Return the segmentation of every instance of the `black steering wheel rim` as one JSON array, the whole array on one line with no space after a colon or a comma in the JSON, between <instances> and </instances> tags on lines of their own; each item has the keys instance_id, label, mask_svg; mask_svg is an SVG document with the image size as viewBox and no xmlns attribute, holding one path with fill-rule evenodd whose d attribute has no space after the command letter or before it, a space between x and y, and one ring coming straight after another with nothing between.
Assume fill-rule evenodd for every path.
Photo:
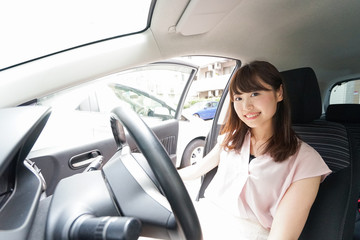
<instances>
[{"instance_id":1,"label":"black steering wheel rim","mask_svg":"<svg viewBox=\"0 0 360 240\"><path fill-rule=\"evenodd\" d=\"M187 239L202 239L201 226L191 199L179 175L166 151L153 132L135 112L124 106L120 106L112 110L112 112L116 117L116 118L127 130L148 162L162 189L166 198L167 198L175 216Z\"/></svg>"}]
</instances>

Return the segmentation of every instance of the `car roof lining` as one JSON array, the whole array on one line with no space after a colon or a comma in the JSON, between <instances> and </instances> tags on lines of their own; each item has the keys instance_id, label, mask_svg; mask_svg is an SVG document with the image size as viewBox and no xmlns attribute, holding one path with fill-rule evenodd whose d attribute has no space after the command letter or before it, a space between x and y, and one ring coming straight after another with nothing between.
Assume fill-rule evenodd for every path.
<instances>
[{"instance_id":1,"label":"car roof lining","mask_svg":"<svg viewBox=\"0 0 360 240\"><path fill-rule=\"evenodd\" d=\"M154 14L151 28L163 56L170 57L189 54L194 55L224 55L247 62L256 59L269 60L282 71L299 67L313 67L317 74L321 88L325 89L334 83L334 79L350 74L356 74L360 68L360 63L350 58L360 55L360 47L357 40L360 35L360 21L358 21L360 2L331 0L314 2L309 0L301 1L290 1L282 0L262 1L258 0L246 1L239 1L239 4L230 11L217 23L207 27L208 31L201 33L204 29L190 24L190 17L186 15L187 11L194 13L189 15L194 17L197 12L189 1L185 0L176 2L158 1L155 10L168 9L173 10L171 16L166 16L166 21L161 14ZM210 23L217 18L215 13ZM211 17L212 13L203 17ZM184 35L184 33L191 33L191 35ZM176 25L176 31L172 28ZM326 94L323 90L322 95ZM236 27L237 31L233 31Z\"/></svg>"},{"instance_id":2,"label":"car roof lining","mask_svg":"<svg viewBox=\"0 0 360 240\"><path fill-rule=\"evenodd\" d=\"M224 0L220 1L216 0L193 0L190 1L180 19L176 26L176 32L180 33L185 36L194 35L205 33L212 29L242 1L236 0Z\"/></svg>"}]
</instances>

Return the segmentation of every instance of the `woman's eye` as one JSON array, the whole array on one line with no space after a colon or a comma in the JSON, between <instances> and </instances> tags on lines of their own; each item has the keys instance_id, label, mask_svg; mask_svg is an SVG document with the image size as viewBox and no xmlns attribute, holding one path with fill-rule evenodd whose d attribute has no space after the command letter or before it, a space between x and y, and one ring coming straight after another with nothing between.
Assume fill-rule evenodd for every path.
<instances>
[{"instance_id":1,"label":"woman's eye","mask_svg":"<svg viewBox=\"0 0 360 240\"><path fill-rule=\"evenodd\" d=\"M243 99L239 97L235 97L234 99L235 101L239 101Z\"/></svg>"},{"instance_id":2,"label":"woman's eye","mask_svg":"<svg viewBox=\"0 0 360 240\"><path fill-rule=\"evenodd\" d=\"M252 97L257 96L260 94L257 92L255 92L251 94Z\"/></svg>"}]
</instances>

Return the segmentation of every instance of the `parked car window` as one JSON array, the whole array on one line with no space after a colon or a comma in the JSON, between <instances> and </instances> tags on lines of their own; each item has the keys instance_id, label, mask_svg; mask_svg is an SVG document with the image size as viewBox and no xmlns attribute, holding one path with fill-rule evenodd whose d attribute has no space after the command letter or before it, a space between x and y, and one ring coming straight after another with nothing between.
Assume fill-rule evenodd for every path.
<instances>
[{"instance_id":1,"label":"parked car window","mask_svg":"<svg viewBox=\"0 0 360 240\"><path fill-rule=\"evenodd\" d=\"M360 89L360 79L349 81L348 81L337 84L331 89L330 98L329 104L360 104L360 95L359 97Z\"/></svg>"}]
</instances>

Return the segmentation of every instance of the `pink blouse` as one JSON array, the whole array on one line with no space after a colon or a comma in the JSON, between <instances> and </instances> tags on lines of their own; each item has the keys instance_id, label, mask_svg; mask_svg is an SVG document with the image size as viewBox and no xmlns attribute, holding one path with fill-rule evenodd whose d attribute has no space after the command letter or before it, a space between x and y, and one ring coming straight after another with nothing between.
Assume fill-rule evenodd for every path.
<instances>
[{"instance_id":1,"label":"pink blouse","mask_svg":"<svg viewBox=\"0 0 360 240\"><path fill-rule=\"evenodd\" d=\"M298 180L318 176L322 176L322 182L331 171L317 152L310 146L302 141L299 151L288 159L280 163L276 163L270 155L266 154L255 158L249 163L250 149L250 139L251 135L250 132L246 136L243 146L239 153L222 150L217 172L207 189L205 193L205 198L211 201L218 206L231 214L241 218L245 218L257 221L265 228L270 229L272 224L273 218L280 201L291 184ZM223 142L224 135L218 137L218 142Z\"/></svg>"}]
</instances>

